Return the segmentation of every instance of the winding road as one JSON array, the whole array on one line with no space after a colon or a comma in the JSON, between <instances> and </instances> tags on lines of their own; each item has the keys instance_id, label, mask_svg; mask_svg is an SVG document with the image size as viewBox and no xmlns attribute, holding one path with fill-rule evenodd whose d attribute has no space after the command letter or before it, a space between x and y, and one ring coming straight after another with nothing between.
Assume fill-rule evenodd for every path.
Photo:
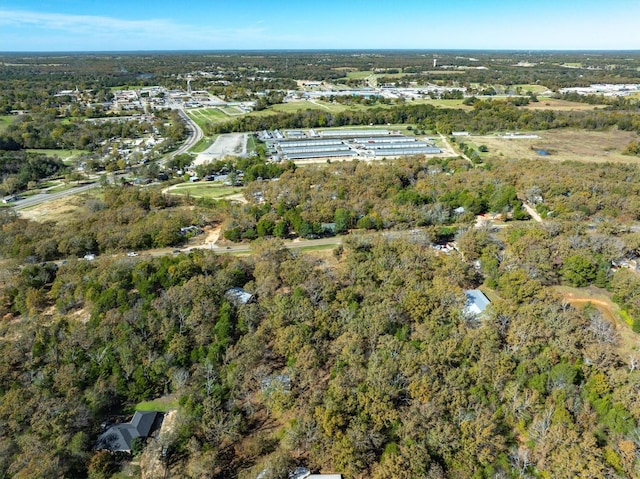
<instances>
[{"instance_id":1,"label":"winding road","mask_svg":"<svg viewBox=\"0 0 640 479\"><path fill-rule=\"evenodd\" d=\"M167 155L166 159L171 159L177 155L185 153L193 147L204 137L204 133L197 123L186 113L182 107L175 107L189 128L189 136L179 148L173 152Z\"/></svg>"}]
</instances>

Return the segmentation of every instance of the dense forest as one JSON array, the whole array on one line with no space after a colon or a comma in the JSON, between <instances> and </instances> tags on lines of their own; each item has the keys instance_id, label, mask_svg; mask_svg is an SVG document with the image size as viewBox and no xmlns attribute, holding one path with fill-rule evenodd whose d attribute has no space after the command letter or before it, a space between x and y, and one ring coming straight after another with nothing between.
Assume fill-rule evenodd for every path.
<instances>
[{"instance_id":1,"label":"dense forest","mask_svg":"<svg viewBox=\"0 0 640 479\"><path fill-rule=\"evenodd\" d=\"M640 172L637 140L625 146L626 164L521 160L485 150L481 161L417 156L377 161L330 162L308 166L266 162L263 144L245 158L228 157L195 167L198 176L225 175L230 186L243 185L244 202L170 195L165 185L135 186L127 181L96 181L96 188L69 201L70 213L30 220L8 206L0 208L0 477L118 479L141 476L137 466L151 457L160 460L163 477L263 479L287 478L295 467L343 474L343 478L408 479L623 478L640 477L640 274ZM639 83L640 61L636 52L342 52L214 52L162 54L0 55L0 113L13 115L0 118L0 191L12 195L53 176L68 175L74 165L29 149L80 149L88 171L106 167L97 156L110 157L107 171L127 167L116 140L160 134L166 141L140 170L183 169L194 160L190 154L162 157L189 133L178 113L157 111L148 121L113 117L55 94L62 90L90 90L97 101L110 99L114 88L153 85L184 87L184 76L197 71L191 86L231 99L256 99L258 111L280 101L297 80L319 80L361 88L363 81L347 74L356 71L382 75L379 81L420 82L463 87L489 96L495 85L542 84L551 90L600 82ZM400 124L435 133L574 129L640 131L637 100L566 94L563 99L595 104L596 110L528 109L536 96L496 100L467 96L459 109L397 101L340 99L351 108L337 113L319 110L241 116L209 127L207 134L274 129ZM128 420L143 403L156 400L173 411L173 426L159 438L137 443L132 454L96 451L96 441L106 423ZM480 316L469 311L467 291L481 288L491 303ZM217 250L194 247L194 234L204 231L221 235ZM616 318L597 302L573 300L577 291L606 297ZM330 249L293 249L325 236L335 236ZM431 67L433 59L451 67L445 76ZM231 288L241 288L251 298L240 302Z\"/></svg>"},{"instance_id":2,"label":"dense forest","mask_svg":"<svg viewBox=\"0 0 640 479\"><path fill-rule=\"evenodd\" d=\"M92 452L92 440L103 417L141 400L172 392L180 398L180 425L167 442L171 464L187 477L254 477L265 468L274 477L283 477L295 464L357 476L378 477L633 477L637 471L640 372L615 349L618 339L614 328L594 308L574 309L514 260L525 238L551 234L538 226L513 235L494 274L498 295L487 315L480 320L464 315L464 289L478 285L478 272L459 257L437 254L423 236L400 240L353 235L334 259L323 262L291 252L272 242L256 244L252 256L244 259L199 253L153 259L105 259L97 262L73 261L59 268L37 265L4 273L5 290L24 290L24 314L3 324L0 422L3 436L0 468L12 477L109 477L117 468L118 457ZM223 294L230 286L242 286L257 295L256 303L235 305ZM496 254L496 243L485 235L482 258Z\"/></svg>"},{"instance_id":3,"label":"dense forest","mask_svg":"<svg viewBox=\"0 0 640 479\"><path fill-rule=\"evenodd\" d=\"M555 291L556 285L607 287L630 318L640 317L640 280L631 269L611 269L611 262L640 253L639 235L624 226L640 214L634 204L637 167L625 165L550 164L544 174L517 162L496 162L478 169L463 163L409 160L376 164L345 164L290 170L277 181L252 182L246 196L253 199L259 190L266 202L238 207L227 205L184 206L154 190L110 187L84 207L86 213L62 225L36 223L5 215L1 232L4 257L45 259L84 254L88 247L105 252L172 243L181 224L211 224L248 214L257 223L284 208L282 222L296 219L286 208L303 204L297 213L311 224L329 217L365 231L362 217L382 218L381 228L405 231L425 223L427 227L399 235L351 234L335 252L321 259L289 251L275 240L258 240L249 257L217 256L203 251L152 258L110 258L9 266L3 272L0 410L4 444L0 466L10 477L110 477L120 466L121 458L93 451L92 446L104 417L127 411L138 402L171 393L179 402L179 427L167 441L170 468L179 468L186 477L254 477L264 469L281 478L296 465L341 472L348 477L632 477L638 473L638 377L636 352L624 348L614 327L594 307L574 308ZM503 231L471 228L471 217L450 217L456 206L506 212L514 209L516 189L552 212L543 223L516 222ZM465 290L482 284L496 293L489 311L481 320L465 313ZM445 255L429 247L445 235L455 235L460 254ZM257 301L239 305L224 294L230 287L244 287ZM437 204L440 217L435 223L406 222L407 217L428 218Z\"/></svg>"}]
</instances>

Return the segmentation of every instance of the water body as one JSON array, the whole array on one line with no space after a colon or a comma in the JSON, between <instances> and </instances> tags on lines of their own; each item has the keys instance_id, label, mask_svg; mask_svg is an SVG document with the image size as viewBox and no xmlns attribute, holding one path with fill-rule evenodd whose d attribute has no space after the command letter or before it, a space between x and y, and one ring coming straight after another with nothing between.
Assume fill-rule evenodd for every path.
<instances>
[{"instance_id":1,"label":"water body","mask_svg":"<svg viewBox=\"0 0 640 479\"><path fill-rule=\"evenodd\" d=\"M546 150L540 149L536 149L535 151L538 155L543 156L550 156L550 153Z\"/></svg>"}]
</instances>

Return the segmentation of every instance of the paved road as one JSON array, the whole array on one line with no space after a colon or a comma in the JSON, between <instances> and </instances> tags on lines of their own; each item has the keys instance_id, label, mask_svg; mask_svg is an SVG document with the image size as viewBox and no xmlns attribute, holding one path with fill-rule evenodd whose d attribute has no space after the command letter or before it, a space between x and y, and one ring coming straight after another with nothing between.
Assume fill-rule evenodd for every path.
<instances>
[{"instance_id":1,"label":"paved road","mask_svg":"<svg viewBox=\"0 0 640 479\"><path fill-rule=\"evenodd\" d=\"M202 130L192 118L181 108L177 108L181 116L189 128L189 136L181 146L176 150L168 155L167 158L172 158L177 155L185 153L198 143L204 136L204 134Z\"/></svg>"},{"instance_id":2,"label":"paved road","mask_svg":"<svg viewBox=\"0 0 640 479\"><path fill-rule=\"evenodd\" d=\"M96 182L68 189L64 191L52 193L42 193L31 196L22 200L16 201L12 205L15 210L20 210L46 202L55 200L61 198L84 192L99 186L99 182Z\"/></svg>"}]
</instances>

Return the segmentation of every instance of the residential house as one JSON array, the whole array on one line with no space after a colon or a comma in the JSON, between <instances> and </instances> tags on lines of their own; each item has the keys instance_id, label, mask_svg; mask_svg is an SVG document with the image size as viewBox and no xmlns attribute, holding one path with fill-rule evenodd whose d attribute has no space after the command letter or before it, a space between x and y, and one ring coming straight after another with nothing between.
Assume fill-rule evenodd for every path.
<instances>
[{"instance_id":1,"label":"residential house","mask_svg":"<svg viewBox=\"0 0 640 479\"><path fill-rule=\"evenodd\" d=\"M469 290L465 291L465 293L467 300L464 311L466 316L478 317L482 315L490 303L490 301L482 291L475 289L477 290Z\"/></svg>"},{"instance_id":2,"label":"residential house","mask_svg":"<svg viewBox=\"0 0 640 479\"><path fill-rule=\"evenodd\" d=\"M100 435L97 440L96 449L101 450L108 450L112 452L131 452L133 443L136 438L140 438L144 439L148 437L161 426L163 416L160 412L144 412L136 411L130 422L113 425Z\"/></svg>"}]
</instances>

